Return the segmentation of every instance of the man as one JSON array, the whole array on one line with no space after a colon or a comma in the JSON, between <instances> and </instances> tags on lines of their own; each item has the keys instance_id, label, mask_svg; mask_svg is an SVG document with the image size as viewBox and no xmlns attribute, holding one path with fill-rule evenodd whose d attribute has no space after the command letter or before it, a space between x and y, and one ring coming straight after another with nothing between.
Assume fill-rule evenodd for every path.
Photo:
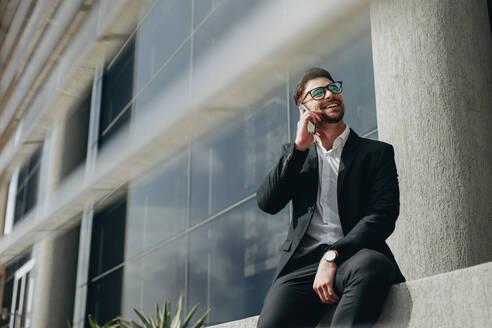
<instances>
[{"instance_id":1,"label":"man","mask_svg":"<svg viewBox=\"0 0 492 328\"><path fill-rule=\"evenodd\" d=\"M336 306L332 322L332 327L351 327L370 326L377 320L391 284L405 281L385 240L393 232L399 211L399 190L393 148L387 143L361 138L342 121L345 109L342 94L342 83L334 81L329 72L320 68L312 68L306 72L296 87L293 97L300 110L295 142L284 146L282 157L257 190L258 205L265 212L275 214L291 201L293 205L293 217L286 240L281 249L282 253L273 284L266 297L257 327L315 327L329 306Z\"/></svg>"}]
</instances>

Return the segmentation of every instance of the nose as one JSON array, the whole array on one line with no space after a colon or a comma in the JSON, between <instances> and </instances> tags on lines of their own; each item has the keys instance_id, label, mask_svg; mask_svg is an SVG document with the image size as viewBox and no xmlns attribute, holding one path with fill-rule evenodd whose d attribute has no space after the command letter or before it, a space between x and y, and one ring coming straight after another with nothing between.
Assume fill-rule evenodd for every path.
<instances>
[{"instance_id":1,"label":"nose","mask_svg":"<svg viewBox=\"0 0 492 328\"><path fill-rule=\"evenodd\" d=\"M326 88L325 89L325 94L324 98L327 99L333 96L333 93L328 90L330 89Z\"/></svg>"}]
</instances>

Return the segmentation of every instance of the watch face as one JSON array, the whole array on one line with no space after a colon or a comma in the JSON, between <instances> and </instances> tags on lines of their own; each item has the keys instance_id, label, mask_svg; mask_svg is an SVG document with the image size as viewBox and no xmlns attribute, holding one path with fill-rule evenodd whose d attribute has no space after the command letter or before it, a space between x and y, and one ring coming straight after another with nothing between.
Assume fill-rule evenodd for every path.
<instances>
[{"instance_id":1,"label":"watch face","mask_svg":"<svg viewBox=\"0 0 492 328\"><path fill-rule=\"evenodd\" d=\"M325 259L328 261L332 261L334 260L336 256L336 252L332 251L328 251L325 255Z\"/></svg>"}]
</instances>

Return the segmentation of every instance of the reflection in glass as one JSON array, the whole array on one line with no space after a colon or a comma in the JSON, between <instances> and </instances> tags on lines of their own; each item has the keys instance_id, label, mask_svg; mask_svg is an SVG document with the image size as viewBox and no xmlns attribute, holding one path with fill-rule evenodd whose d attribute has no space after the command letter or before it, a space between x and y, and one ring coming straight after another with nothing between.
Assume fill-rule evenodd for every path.
<instances>
[{"instance_id":1,"label":"reflection in glass","mask_svg":"<svg viewBox=\"0 0 492 328\"><path fill-rule=\"evenodd\" d=\"M112 204L98 213L94 215L93 221L89 273L89 277L92 278L103 273L108 270L121 263L123 259L126 217L126 197Z\"/></svg>"},{"instance_id":2,"label":"reflection in glass","mask_svg":"<svg viewBox=\"0 0 492 328\"><path fill-rule=\"evenodd\" d=\"M204 22L194 34L193 55L193 65L194 69L200 66L204 57L209 54L227 37L236 33L237 26L241 25L242 20L247 20L249 13L253 12L262 1L258 0L223 0L218 3L214 9L210 6L215 5L207 0L203 1L206 4L198 4L203 0L195 0L195 26L201 20L212 10L214 11ZM214 70L221 70L221 63L217 61L213 67L206 67L210 72L210 76L214 76ZM198 85L193 87L199 88L202 86Z\"/></svg>"},{"instance_id":3,"label":"reflection in glass","mask_svg":"<svg viewBox=\"0 0 492 328\"><path fill-rule=\"evenodd\" d=\"M135 43L133 37L128 43L110 68L104 73L101 100L101 109L99 131L99 145L101 148L105 141L106 141L126 124L127 124L131 116L131 109L128 105L133 96L134 72L134 61Z\"/></svg>"},{"instance_id":4,"label":"reflection in glass","mask_svg":"<svg viewBox=\"0 0 492 328\"><path fill-rule=\"evenodd\" d=\"M167 64L162 69L156 76L151 79L149 84L145 86L145 87L137 97L135 105L135 115L138 116L142 111L151 110L156 110L168 112L172 112L173 108L165 107L156 109L147 108L157 96L162 95L168 87L181 78L189 79L190 59L190 42L187 42ZM189 89L185 89L180 91L180 96L185 100L189 95ZM148 50L139 43L138 44L138 51L147 52ZM142 130L146 128L138 126L137 129Z\"/></svg>"},{"instance_id":5,"label":"reflection in glass","mask_svg":"<svg viewBox=\"0 0 492 328\"><path fill-rule=\"evenodd\" d=\"M36 204L37 200L41 154L41 147L39 147L22 167L19 172L16 195L14 218L14 224L18 223L34 206Z\"/></svg>"},{"instance_id":6,"label":"reflection in glass","mask_svg":"<svg viewBox=\"0 0 492 328\"><path fill-rule=\"evenodd\" d=\"M88 288L87 298L86 315L91 314L96 321L102 324L120 315L121 305L122 275L123 272L121 268L101 278L94 282L89 283ZM85 328L91 328L87 320L85 320Z\"/></svg>"},{"instance_id":7,"label":"reflection in glass","mask_svg":"<svg viewBox=\"0 0 492 328\"><path fill-rule=\"evenodd\" d=\"M190 249L188 266L189 270L188 310L199 301L203 309L212 308L207 320L208 325L234 320L258 314L263 303L263 299L271 283L280 254L279 247L285 239L289 222L288 206L275 216L266 215L257 208L256 199L252 199L190 233L189 238Z\"/></svg>"},{"instance_id":8,"label":"reflection in glass","mask_svg":"<svg viewBox=\"0 0 492 328\"><path fill-rule=\"evenodd\" d=\"M281 149L281 145L287 141L287 114L285 96L285 87L281 87L270 94L265 99L242 112L236 119L221 124L219 129L215 129L198 141L192 144L191 167L191 196L190 213L192 225L255 192L260 182L278 159Z\"/></svg>"},{"instance_id":9,"label":"reflection in glass","mask_svg":"<svg viewBox=\"0 0 492 328\"><path fill-rule=\"evenodd\" d=\"M186 153L166 163L159 165L159 168L148 174L143 178L134 180L130 185L128 195L127 240L125 258L132 256L184 230L186 226L187 157Z\"/></svg>"},{"instance_id":10,"label":"reflection in glass","mask_svg":"<svg viewBox=\"0 0 492 328\"><path fill-rule=\"evenodd\" d=\"M185 238L181 237L151 252L138 260L129 262L124 269L123 296L122 315L126 318L137 320L133 308L142 310L148 314L155 313L154 306L156 302L162 306L163 299L167 299L172 302L173 308L177 304L177 300L180 294L184 294L185 288L185 270L186 248Z\"/></svg>"},{"instance_id":11,"label":"reflection in glass","mask_svg":"<svg viewBox=\"0 0 492 328\"><path fill-rule=\"evenodd\" d=\"M220 0L194 0L194 27L195 27L202 22L209 13L214 10L217 5L222 1Z\"/></svg>"},{"instance_id":12,"label":"reflection in glass","mask_svg":"<svg viewBox=\"0 0 492 328\"><path fill-rule=\"evenodd\" d=\"M136 87L137 93L142 88L169 58L186 38L191 34L191 12L192 0L159 0L155 5L140 27L138 32L136 73ZM189 47L188 50L183 58L189 66ZM164 79L171 82L175 76L172 75ZM181 65L174 65L178 67ZM175 67L172 71L176 70Z\"/></svg>"}]
</instances>

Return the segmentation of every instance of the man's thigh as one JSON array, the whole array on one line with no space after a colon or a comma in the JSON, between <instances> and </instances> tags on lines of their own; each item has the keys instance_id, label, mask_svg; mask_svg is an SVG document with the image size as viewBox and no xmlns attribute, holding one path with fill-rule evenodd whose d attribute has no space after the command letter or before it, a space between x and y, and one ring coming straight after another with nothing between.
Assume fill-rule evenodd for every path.
<instances>
[{"instance_id":1,"label":"man's thigh","mask_svg":"<svg viewBox=\"0 0 492 328\"><path fill-rule=\"evenodd\" d=\"M368 249L362 249L346 261L338 268L335 279L335 291L341 298L338 304L332 320L332 325L341 327L364 326L371 326L377 319L380 313L390 287L394 281L396 272L394 264L384 255L376 251Z\"/></svg>"},{"instance_id":2,"label":"man's thigh","mask_svg":"<svg viewBox=\"0 0 492 328\"><path fill-rule=\"evenodd\" d=\"M295 271L278 278L271 287L265 299L258 323L258 328L299 327L315 327L326 310L329 305L322 303L312 287L318 264L317 263Z\"/></svg>"}]
</instances>

